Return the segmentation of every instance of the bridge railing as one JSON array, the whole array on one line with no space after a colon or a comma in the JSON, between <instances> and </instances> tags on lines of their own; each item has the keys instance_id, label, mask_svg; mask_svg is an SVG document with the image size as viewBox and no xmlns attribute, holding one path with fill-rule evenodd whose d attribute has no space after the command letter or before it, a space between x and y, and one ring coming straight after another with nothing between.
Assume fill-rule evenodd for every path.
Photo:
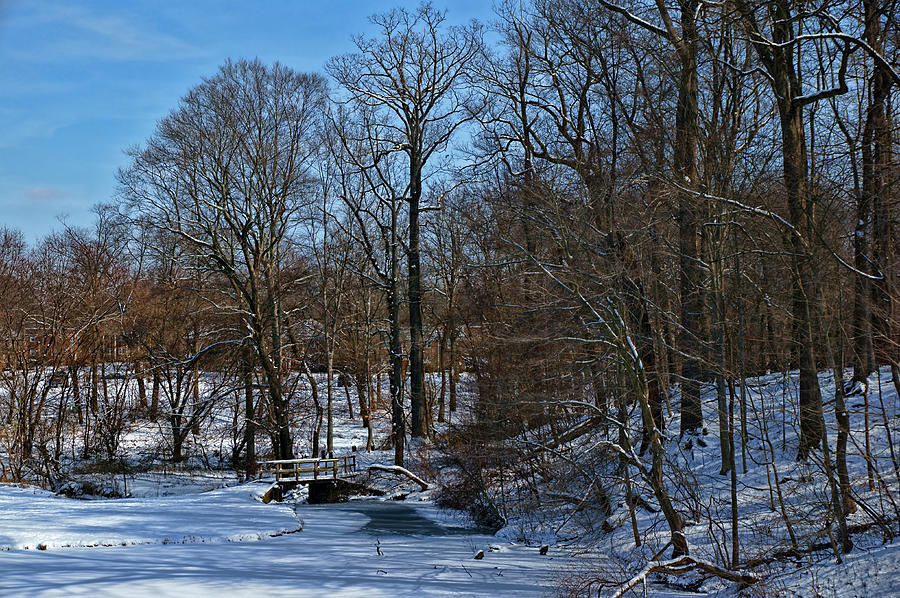
<instances>
[{"instance_id":1,"label":"bridge railing","mask_svg":"<svg viewBox=\"0 0 900 598\"><path fill-rule=\"evenodd\" d=\"M260 473L274 475L277 482L305 482L329 479L336 479L340 476L353 474L357 472L356 454L352 454L336 457L260 461Z\"/></svg>"}]
</instances>

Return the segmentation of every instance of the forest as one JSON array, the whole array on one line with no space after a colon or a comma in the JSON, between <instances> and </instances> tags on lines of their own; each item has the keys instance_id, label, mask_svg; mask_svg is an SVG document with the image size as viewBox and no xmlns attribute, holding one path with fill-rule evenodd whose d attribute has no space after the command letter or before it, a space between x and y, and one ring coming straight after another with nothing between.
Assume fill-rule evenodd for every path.
<instances>
[{"instance_id":1,"label":"forest","mask_svg":"<svg viewBox=\"0 0 900 598\"><path fill-rule=\"evenodd\" d=\"M824 555L839 562L858 546L891 541L900 533L900 447L896 443L900 390L897 231L900 128L893 117L900 87L900 6L893 0L729 0L629 1L503 0L490 23L451 21L443 8L428 3L373 15L371 33L353 38L354 51L331 58L320 72L298 72L288 65L235 57L198 82L158 121L153 135L126 149L115 195L97 204L93 227L64 226L33 244L15 229L0 229L0 479L61 491L77 471L119 471L146 466L226 468L253 479L262 460L334 454L337 407L366 431L361 452L375 451L438 484L438 503L470 511L478 522L496 530L516 521L562 529L581 547L626 542L623 572L590 564L566 578L572 596L610 587L624 592L659 572L677 580L688 571L749 587L761 566ZM125 438L140 426L160 437L150 455L130 453ZM208 453L197 439L216 423L218 450Z\"/></svg>"}]
</instances>

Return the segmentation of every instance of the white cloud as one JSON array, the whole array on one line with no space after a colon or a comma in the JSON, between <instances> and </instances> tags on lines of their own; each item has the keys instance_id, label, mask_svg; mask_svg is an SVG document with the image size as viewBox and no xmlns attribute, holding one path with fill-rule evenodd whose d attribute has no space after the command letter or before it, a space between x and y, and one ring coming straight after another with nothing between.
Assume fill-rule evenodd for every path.
<instances>
[{"instance_id":1,"label":"white cloud","mask_svg":"<svg viewBox=\"0 0 900 598\"><path fill-rule=\"evenodd\" d=\"M169 33L157 29L155 23L146 22L136 13L127 14L128 3L113 4L120 10L115 14L103 14L101 9L51 2L27 5L15 5L0 28L31 37L40 43L29 44L29 49L8 48L7 53L22 61L52 61L88 59L111 61L154 61L180 59L201 56L202 52L190 43Z\"/></svg>"}]
</instances>

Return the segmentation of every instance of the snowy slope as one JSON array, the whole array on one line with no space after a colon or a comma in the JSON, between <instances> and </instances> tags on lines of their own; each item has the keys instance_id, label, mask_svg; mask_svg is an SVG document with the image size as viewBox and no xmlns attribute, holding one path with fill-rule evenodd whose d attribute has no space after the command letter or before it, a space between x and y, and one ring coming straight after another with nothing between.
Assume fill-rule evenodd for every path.
<instances>
[{"instance_id":1,"label":"snowy slope","mask_svg":"<svg viewBox=\"0 0 900 598\"><path fill-rule=\"evenodd\" d=\"M856 548L839 564L833 551L827 548L806 554L807 547L829 543L824 524L831 511L830 492L821 451L815 452L806 463L798 461L798 372L777 373L746 380L748 443L741 447L737 406L735 406L738 526L740 562L769 560L774 553L791 549L791 531L801 556L786 557L753 568L763 581L753 590L763 595L842 598L900 596L900 540L888 538L873 521L872 512L889 521L896 518L893 503L900 494L900 484L894 466L900 437L900 403L886 367L869 379L868 447L877 472L874 491L869 488L865 455L867 442L863 396L847 397L851 428L847 460L853 494L861 507L848 517L848 525L869 530L851 535ZM716 388L707 384L703 390L705 435L690 440L678 437L677 392L672 416L666 421L665 442L667 453L666 481L677 508L685 519L685 531L693 557L722 564L732 561L730 475L721 475ZM651 508L635 509L642 546L635 546L628 511L617 492L614 514L608 519L615 531L597 536L582 567L582 584L610 595L616 582L620 584L643 569L655 554L663 554L670 533L647 486L635 476L635 485ZM836 442L834 403L835 384L830 371L819 374L832 461ZM674 588L699 579L695 574L679 579L654 576L646 595L659 598L690 595ZM711 579L695 587L705 596L755 595L738 592L736 585ZM581 522L575 516L558 536L577 536ZM897 535L897 521L887 524ZM746 473L741 461L746 453Z\"/></svg>"}]
</instances>

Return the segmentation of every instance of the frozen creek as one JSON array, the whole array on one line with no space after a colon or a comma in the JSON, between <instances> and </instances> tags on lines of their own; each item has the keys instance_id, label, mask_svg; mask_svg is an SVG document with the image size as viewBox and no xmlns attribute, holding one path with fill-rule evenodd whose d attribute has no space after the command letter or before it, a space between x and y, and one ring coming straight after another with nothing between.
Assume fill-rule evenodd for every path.
<instances>
[{"instance_id":1,"label":"frozen creek","mask_svg":"<svg viewBox=\"0 0 900 598\"><path fill-rule=\"evenodd\" d=\"M259 487L243 486L178 497L105 501L79 501L57 498L37 490L0 486L0 596L26 596L223 596L540 596L549 594L558 559L539 555L536 548L513 544L453 522L431 504L363 501L334 505L264 505L258 501ZM485 549L485 559L473 560L478 549Z\"/></svg>"}]
</instances>

